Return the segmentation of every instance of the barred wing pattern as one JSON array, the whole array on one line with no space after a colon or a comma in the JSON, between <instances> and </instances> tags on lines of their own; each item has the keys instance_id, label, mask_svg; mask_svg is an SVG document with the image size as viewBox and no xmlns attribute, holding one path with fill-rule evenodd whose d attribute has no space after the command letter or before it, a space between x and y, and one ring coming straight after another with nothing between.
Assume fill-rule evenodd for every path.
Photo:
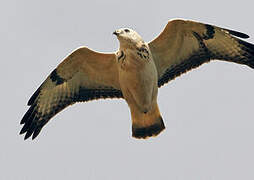
<instances>
[{"instance_id":1,"label":"barred wing pattern","mask_svg":"<svg viewBox=\"0 0 254 180\"><path fill-rule=\"evenodd\" d=\"M159 36L149 43L149 46L151 51L157 68L159 80L158 81L158 86L160 87L169 81L184 73L205 63L215 59L242 64L254 68L254 45L240 39L238 38L248 38L249 36L243 33L206 24L204 24L192 21L182 20L173 20L168 22L168 24Z\"/></svg>"},{"instance_id":2,"label":"barred wing pattern","mask_svg":"<svg viewBox=\"0 0 254 180\"><path fill-rule=\"evenodd\" d=\"M76 50L67 57L47 78L32 96L28 102L30 107L22 119L20 124L25 124L21 130L20 134L26 133L25 138L26 139L32 135L32 139L36 138L45 124L56 114L68 106L78 102L82 102L102 98L121 98L123 97L118 80L118 70L116 65L115 54L107 54L95 52L85 47L83 47Z\"/></svg>"}]
</instances>

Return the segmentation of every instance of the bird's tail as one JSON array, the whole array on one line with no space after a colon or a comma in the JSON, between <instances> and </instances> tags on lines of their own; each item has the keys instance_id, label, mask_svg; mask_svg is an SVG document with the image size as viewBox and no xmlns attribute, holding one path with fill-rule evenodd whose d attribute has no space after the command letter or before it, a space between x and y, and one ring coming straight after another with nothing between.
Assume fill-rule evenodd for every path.
<instances>
[{"instance_id":1,"label":"bird's tail","mask_svg":"<svg viewBox=\"0 0 254 180\"><path fill-rule=\"evenodd\" d=\"M142 112L133 112L132 110L132 136L136 138L141 138L143 139L148 138L152 136L156 136L162 131L165 129L165 126L158 107L157 103L156 103L151 110L146 113Z\"/></svg>"}]
</instances>

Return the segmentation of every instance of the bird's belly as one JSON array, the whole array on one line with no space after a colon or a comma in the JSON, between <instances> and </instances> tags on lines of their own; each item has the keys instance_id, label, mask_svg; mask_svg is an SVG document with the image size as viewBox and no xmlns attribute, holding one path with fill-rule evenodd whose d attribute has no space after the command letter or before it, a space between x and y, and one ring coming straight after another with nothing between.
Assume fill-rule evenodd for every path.
<instances>
[{"instance_id":1,"label":"bird's belly","mask_svg":"<svg viewBox=\"0 0 254 180\"><path fill-rule=\"evenodd\" d=\"M151 107L153 102L156 101L157 93L158 92L157 81L158 77L157 76L157 72L153 63L141 69L133 69L126 71L124 71L120 72L120 76L119 77L121 89L124 97L130 107L130 108L134 107L139 109L140 111L147 112L149 111Z\"/></svg>"}]
</instances>

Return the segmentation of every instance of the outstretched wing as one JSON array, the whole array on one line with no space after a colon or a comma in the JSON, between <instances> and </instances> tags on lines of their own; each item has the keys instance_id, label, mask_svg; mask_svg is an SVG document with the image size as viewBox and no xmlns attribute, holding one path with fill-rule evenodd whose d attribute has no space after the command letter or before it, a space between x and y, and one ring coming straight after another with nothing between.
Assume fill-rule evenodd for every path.
<instances>
[{"instance_id":1,"label":"outstretched wing","mask_svg":"<svg viewBox=\"0 0 254 180\"><path fill-rule=\"evenodd\" d=\"M115 54L107 54L95 52L85 47L83 47L76 50L67 57L47 78L32 96L28 102L29 108L20 123L24 125L20 133L21 134L26 133L25 138L26 139L33 135L32 140L39 134L43 126L56 114L69 105L79 102L102 98L121 98L122 94L118 80L118 71L115 58Z\"/></svg>"},{"instance_id":2,"label":"outstretched wing","mask_svg":"<svg viewBox=\"0 0 254 180\"><path fill-rule=\"evenodd\" d=\"M236 37L244 38L248 38L249 36L243 33L217 27L192 21L180 20L173 20L168 22L167 26L159 36L149 43L149 47L153 56L158 72L158 78L159 76L158 85L159 87L178 76L209 61L214 59L227 61L247 65L252 68L254 68L254 45L239 39Z\"/></svg>"}]
</instances>

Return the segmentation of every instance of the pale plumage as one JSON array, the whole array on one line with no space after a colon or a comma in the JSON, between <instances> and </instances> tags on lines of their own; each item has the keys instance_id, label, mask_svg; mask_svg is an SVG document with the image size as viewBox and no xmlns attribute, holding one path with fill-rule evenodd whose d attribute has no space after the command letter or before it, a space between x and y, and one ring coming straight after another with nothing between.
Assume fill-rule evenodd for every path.
<instances>
[{"instance_id":1,"label":"pale plumage","mask_svg":"<svg viewBox=\"0 0 254 180\"><path fill-rule=\"evenodd\" d=\"M137 138L145 138L159 134L165 127L158 108L157 101L157 92L159 87L178 76L204 63L214 59L238 63L254 68L254 45L239 39L240 38L248 38L248 35L238 32L192 21L178 20L171 20L167 25L161 34L151 42L145 43L139 35L134 31L130 29L120 29L114 32L117 36L120 43L119 52L106 54L93 51L85 47L79 48L72 53L53 71L32 96L28 102L29 109L20 122L24 125L20 133L26 133L25 140L32 135L33 140L40 132L42 127L57 113L69 105L79 102L83 102L95 99L104 98L124 98L127 102L131 110L133 136Z\"/></svg>"}]
</instances>

